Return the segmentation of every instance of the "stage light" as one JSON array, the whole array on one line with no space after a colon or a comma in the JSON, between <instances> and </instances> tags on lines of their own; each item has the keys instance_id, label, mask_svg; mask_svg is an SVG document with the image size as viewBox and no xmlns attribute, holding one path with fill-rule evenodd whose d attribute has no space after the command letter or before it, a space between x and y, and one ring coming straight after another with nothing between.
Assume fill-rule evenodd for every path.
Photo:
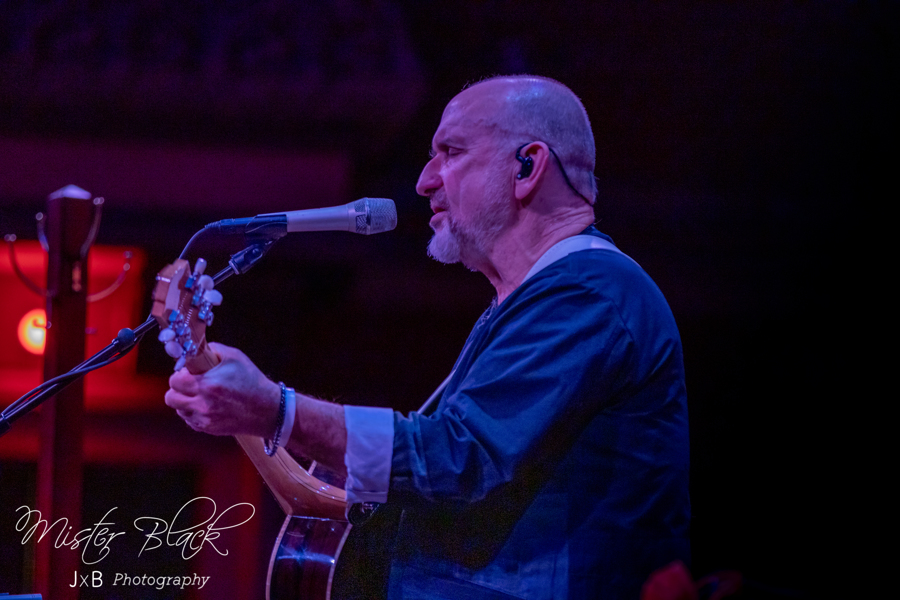
<instances>
[{"instance_id":1,"label":"stage light","mask_svg":"<svg viewBox=\"0 0 900 600\"><path fill-rule=\"evenodd\" d=\"M18 337L21 344L28 352L39 355L43 354L46 340L46 314L44 309L34 309L25 314L19 322L18 329Z\"/></svg>"}]
</instances>

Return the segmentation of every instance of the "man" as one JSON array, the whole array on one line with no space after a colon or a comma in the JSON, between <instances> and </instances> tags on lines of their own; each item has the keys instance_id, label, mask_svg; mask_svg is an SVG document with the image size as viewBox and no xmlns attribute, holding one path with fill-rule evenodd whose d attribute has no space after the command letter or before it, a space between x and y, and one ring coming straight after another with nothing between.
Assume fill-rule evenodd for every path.
<instances>
[{"instance_id":1,"label":"man","mask_svg":"<svg viewBox=\"0 0 900 600\"><path fill-rule=\"evenodd\" d=\"M448 104L433 140L433 154L418 180L417 193L429 198L434 213L429 254L443 262L458 262L487 276L498 294L472 332L436 404L406 417L386 409L343 407L297 394L289 448L348 475L347 492L352 501L383 502L404 509L388 588L396 598L636 598L649 572L675 559L689 560L688 441L686 402L680 340L668 305L647 275L593 227L595 147L588 118L578 98L562 84L542 77L497 77L467 88ZM236 349L214 345L224 362L203 376L174 373L166 400L193 428L215 434L254 434L272 440L284 419L277 415L284 393Z\"/></svg>"}]
</instances>

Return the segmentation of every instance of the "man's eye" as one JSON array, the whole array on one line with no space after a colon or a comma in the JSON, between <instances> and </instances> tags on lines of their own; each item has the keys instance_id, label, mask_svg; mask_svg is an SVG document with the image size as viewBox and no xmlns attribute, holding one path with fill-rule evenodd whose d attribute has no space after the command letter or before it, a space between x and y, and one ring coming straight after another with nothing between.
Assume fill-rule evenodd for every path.
<instances>
[{"instance_id":1,"label":"man's eye","mask_svg":"<svg viewBox=\"0 0 900 600\"><path fill-rule=\"evenodd\" d=\"M452 157L458 155L462 152L458 149L454 148L448 148L446 154L447 152L447 155Z\"/></svg>"}]
</instances>

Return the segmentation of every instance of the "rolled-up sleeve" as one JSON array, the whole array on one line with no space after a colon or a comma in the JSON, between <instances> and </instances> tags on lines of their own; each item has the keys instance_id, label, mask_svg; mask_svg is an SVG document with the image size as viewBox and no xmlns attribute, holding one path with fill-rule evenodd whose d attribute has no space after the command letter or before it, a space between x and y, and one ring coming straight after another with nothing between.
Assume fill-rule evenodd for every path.
<instances>
[{"instance_id":1,"label":"rolled-up sleeve","mask_svg":"<svg viewBox=\"0 0 900 600\"><path fill-rule=\"evenodd\" d=\"M344 413L347 432L347 447L345 455L345 465L347 469L346 491L348 504L367 502L383 503L387 501L393 449L394 427L394 415L391 409L354 406L344 406Z\"/></svg>"}]
</instances>

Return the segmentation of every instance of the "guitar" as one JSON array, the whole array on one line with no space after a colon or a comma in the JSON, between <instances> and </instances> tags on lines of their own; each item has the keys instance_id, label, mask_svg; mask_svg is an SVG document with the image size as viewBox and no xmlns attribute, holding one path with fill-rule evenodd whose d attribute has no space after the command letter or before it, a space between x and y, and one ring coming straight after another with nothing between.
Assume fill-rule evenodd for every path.
<instances>
[{"instance_id":1,"label":"guitar","mask_svg":"<svg viewBox=\"0 0 900 600\"><path fill-rule=\"evenodd\" d=\"M390 554L385 551L391 540L382 532L392 529L387 516L380 516L369 520L363 528L348 522L346 494L341 482L312 475L318 470L315 461L296 461L284 448L279 448L273 457L266 455L261 437L238 435L236 439L259 472L286 515L269 561L266 600L358 600L383 597ZM169 355L176 359L176 370L185 367L193 374L204 373L219 363L219 357L208 347L205 329L213 322L213 308L222 302L222 294L214 288L213 278L205 274L206 260L198 259L192 271L187 260L179 259L159 272L153 295L152 315L160 325L159 337Z\"/></svg>"}]
</instances>

